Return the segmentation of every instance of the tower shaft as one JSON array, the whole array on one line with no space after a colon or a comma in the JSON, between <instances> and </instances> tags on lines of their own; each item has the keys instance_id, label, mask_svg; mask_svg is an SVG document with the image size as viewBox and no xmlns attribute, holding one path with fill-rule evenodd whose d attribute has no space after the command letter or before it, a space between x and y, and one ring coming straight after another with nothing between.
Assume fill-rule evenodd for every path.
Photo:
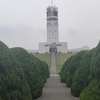
<instances>
[{"instance_id":1,"label":"tower shaft","mask_svg":"<svg viewBox=\"0 0 100 100\"><path fill-rule=\"evenodd\" d=\"M55 43L59 42L58 31L58 8L53 6L51 6L47 8L47 42L50 43L56 42ZM52 1L53 0L51 0L51 1Z\"/></svg>"}]
</instances>

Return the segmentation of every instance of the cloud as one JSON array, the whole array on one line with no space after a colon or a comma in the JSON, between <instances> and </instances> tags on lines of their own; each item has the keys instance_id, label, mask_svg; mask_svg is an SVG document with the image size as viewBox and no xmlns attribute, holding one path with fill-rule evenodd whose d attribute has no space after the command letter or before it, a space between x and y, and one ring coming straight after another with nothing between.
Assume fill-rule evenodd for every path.
<instances>
[{"instance_id":1,"label":"cloud","mask_svg":"<svg viewBox=\"0 0 100 100\"><path fill-rule=\"evenodd\" d=\"M68 29L67 32L68 35L72 37L73 36L79 35L77 34L80 33L76 30L72 29Z\"/></svg>"},{"instance_id":2,"label":"cloud","mask_svg":"<svg viewBox=\"0 0 100 100\"><path fill-rule=\"evenodd\" d=\"M5 42L9 47L22 47L26 49L38 49L38 43L41 42L45 42L46 40L46 36L44 39L44 34L45 34L43 30L41 31L40 29L39 31L35 30L32 28L24 24L19 24L21 25L17 25L12 27L4 26L0 27L0 35L1 41Z\"/></svg>"},{"instance_id":3,"label":"cloud","mask_svg":"<svg viewBox=\"0 0 100 100\"><path fill-rule=\"evenodd\" d=\"M38 43L42 42L46 42L47 37L46 26L46 9L49 3L50 6L50 0L43 0L45 1L37 0L1 0L0 3L0 40L4 41L9 47L19 46L23 47L27 49L38 49ZM58 8L59 20L59 41L64 42L68 42L68 48L76 48L81 47L85 45L89 46L91 48L95 47L100 39L100 0L64 0L62 1L58 0L54 0L54 5L55 3Z\"/></svg>"}]
</instances>

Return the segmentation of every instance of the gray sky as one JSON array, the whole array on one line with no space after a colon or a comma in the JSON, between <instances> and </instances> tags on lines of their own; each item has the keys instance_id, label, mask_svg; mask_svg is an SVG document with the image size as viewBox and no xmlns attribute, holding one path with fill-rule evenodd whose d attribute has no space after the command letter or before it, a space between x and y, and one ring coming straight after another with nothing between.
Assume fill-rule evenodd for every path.
<instances>
[{"instance_id":1,"label":"gray sky","mask_svg":"<svg viewBox=\"0 0 100 100\"><path fill-rule=\"evenodd\" d=\"M9 47L22 47L26 49L38 49L38 43L47 41L46 26L46 8L50 5L51 1L49 0L0 0L0 40L4 42ZM59 13L59 41L62 42L68 42L68 47L69 49L82 47L86 45L92 48L96 47L100 39L100 0L54 0L54 4L58 7Z\"/></svg>"}]
</instances>

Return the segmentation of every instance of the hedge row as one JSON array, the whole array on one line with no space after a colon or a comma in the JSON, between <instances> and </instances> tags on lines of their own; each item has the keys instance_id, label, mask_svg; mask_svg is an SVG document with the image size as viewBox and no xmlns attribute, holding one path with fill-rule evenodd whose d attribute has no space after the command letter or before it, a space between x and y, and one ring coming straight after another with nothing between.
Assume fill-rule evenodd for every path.
<instances>
[{"instance_id":1,"label":"hedge row","mask_svg":"<svg viewBox=\"0 0 100 100\"><path fill-rule=\"evenodd\" d=\"M27 51L22 48L15 48L9 49L4 43L0 41L0 100L32 100L42 95L42 90L43 86L46 81L46 80L49 76L49 72L48 65L44 62L35 57L27 52Z\"/></svg>"},{"instance_id":2,"label":"hedge row","mask_svg":"<svg viewBox=\"0 0 100 100\"><path fill-rule=\"evenodd\" d=\"M95 49L94 47L92 50L86 51L82 51L71 57L65 62L60 73L62 83L63 82L67 84L65 85L71 88L71 92L73 96L81 98L79 99L82 100L100 100L100 41Z\"/></svg>"}]
</instances>

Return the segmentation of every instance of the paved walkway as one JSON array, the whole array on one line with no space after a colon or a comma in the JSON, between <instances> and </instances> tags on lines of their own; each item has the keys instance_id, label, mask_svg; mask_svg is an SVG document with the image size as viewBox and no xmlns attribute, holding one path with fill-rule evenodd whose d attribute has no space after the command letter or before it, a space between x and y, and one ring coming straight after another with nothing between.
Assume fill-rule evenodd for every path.
<instances>
[{"instance_id":1,"label":"paved walkway","mask_svg":"<svg viewBox=\"0 0 100 100\"><path fill-rule=\"evenodd\" d=\"M52 52L51 55L51 73L50 71L51 74L49 79L48 77L48 79L45 85L44 84L43 92L42 96L39 98L35 100L79 100L79 99L72 96L70 92L70 88L67 88L66 85L67 84L61 83L60 78L60 76L55 74L57 73L56 70L56 53Z\"/></svg>"},{"instance_id":2,"label":"paved walkway","mask_svg":"<svg viewBox=\"0 0 100 100\"><path fill-rule=\"evenodd\" d=\"M49 73L53 74L56 74L57 73L56 70L56 53L52 52L50 55L51 59L51 72Z\"/></svg>"},{"instance_id":3,"label":"paved walkway","mask_svg":"<svg viewBox=\"0 0 100 100\"><path fill-rule=\"evenodd\" d=\"M70 88L67 88L65 84L61 83L60 78L60 76L56 75L51 75L50 78L48 78L47 82L44 86L43 91L43 95L39 98L35 100L79 100L79 99L72 96L70 92Z\"/></svg>"}]
</instances>

